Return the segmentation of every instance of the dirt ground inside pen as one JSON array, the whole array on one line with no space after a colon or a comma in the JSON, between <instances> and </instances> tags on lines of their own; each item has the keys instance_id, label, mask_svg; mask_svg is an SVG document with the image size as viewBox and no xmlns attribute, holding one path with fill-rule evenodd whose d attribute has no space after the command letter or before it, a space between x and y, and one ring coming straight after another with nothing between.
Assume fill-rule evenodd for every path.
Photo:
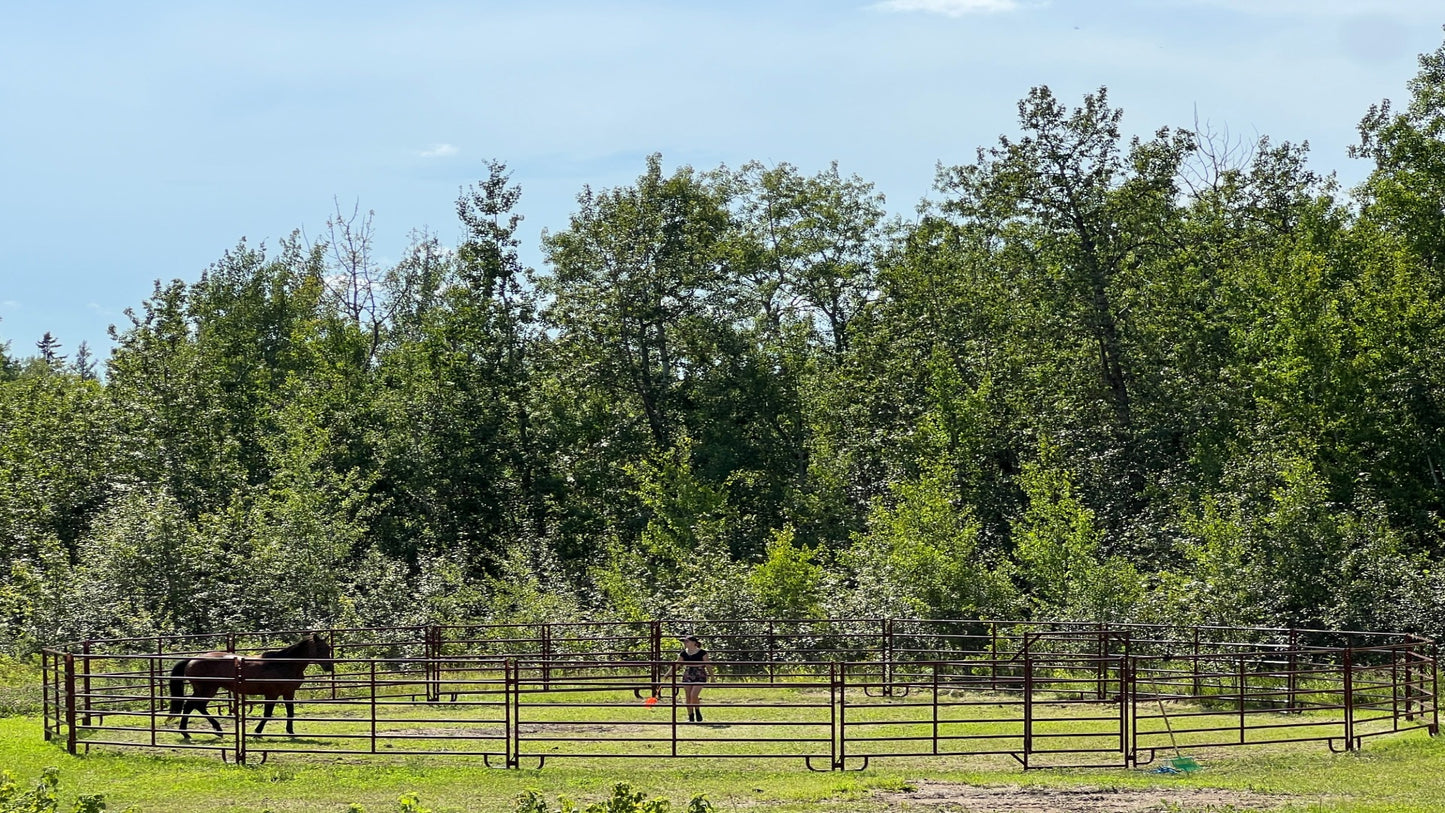
<instances>
[{"instance_id":1,"label":"dirt ground inside pen","mask_svg":"<svg viewBox=\"0 0 1445 813\"><path fill-rule=\"evenodd\" d=\"M1185 811L1213 811L1274 810L1298 798L1207 788L1094 789L1011 786L987 787L937 781L917 780L912 791L885 794L885 798L891 808L902 810L926 810L951 813L975 813L1001 811L1020 813L1181 813Z\"/></svg>"}]
</instances>

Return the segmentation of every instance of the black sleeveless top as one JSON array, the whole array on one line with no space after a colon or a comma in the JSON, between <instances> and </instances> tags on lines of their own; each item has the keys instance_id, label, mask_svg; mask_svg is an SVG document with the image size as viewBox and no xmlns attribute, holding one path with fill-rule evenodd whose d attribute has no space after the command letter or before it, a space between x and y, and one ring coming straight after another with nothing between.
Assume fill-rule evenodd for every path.
<instances>
[{"instance_id":1,"label":"black sleeveless top","mask_svg":"<svg viewBox=\"0 0 1445 813\"><path fill-rule=\"evenodd\" d=\"M682 678L683 682L698 683L707 681L707 671L701 664L708 652L704 649L699 648L698 652L690 654L684 648L680 653L680 659L689 662L698 662L699 665L688 665L685 669Z\"/></svg>"}]
</instances>

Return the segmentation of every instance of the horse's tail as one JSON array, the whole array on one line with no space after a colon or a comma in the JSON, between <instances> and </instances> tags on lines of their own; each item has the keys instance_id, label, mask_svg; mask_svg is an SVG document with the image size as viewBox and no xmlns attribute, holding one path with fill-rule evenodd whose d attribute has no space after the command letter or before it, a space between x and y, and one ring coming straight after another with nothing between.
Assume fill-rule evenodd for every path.
<instances>
[{"instance_id":1,"label":"horse's tail","mask_svg":"<svg viewBox=\"0 0 1445 813\"><path fill-rule=\"evenodd\" d=\"M170 691L169 715L173 716L178 715L182 712L185 695L185 684L184 671L190 659L184 659L177 662L171 670Z\"/></svg>"}]
</instances>

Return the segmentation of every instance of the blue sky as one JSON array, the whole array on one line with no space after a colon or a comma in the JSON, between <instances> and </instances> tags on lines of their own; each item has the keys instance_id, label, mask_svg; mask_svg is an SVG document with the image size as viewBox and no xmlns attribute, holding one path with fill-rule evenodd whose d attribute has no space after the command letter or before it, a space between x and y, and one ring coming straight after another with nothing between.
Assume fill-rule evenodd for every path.
<instances>
[{"instance_id":1,"label":"blue sky","mask_svg":"<svg viewBox=\"0 0 1445 813\"><path fill-rule=\"evenodd\" d=\"M1315 166L1353 185L1369 168L1345 157L1361 115L1382 97L1403 100L1419 54L1440 45L1445 9L1438 0L779 0L771 2L252 2L240 3L0 2L0 337L15 355L29 355L43 332L53 332L70 354L82 339L104 354L107 328L148 296L156 279L192 279L242 237L271 245L298 227L319 236L335 201L376 211L377 248L383 259L399 256L412 229L427 228L449 243L459 238L452 207L460 187L481 178L487 158L504 160L522 188L524 259L535 266L539 231L563 228L580 188L630 184L650 152L661 152L668 167L787 161L811 173L837 159L842 171L874 182L894 212L908 216L930 189L936 163L958 164L1015 128L1016 102L1033 85L1047 84L1070 105L1103 84L1133 133L1205 120L1236 135L1310 142Z\"/></svg>"}]
</instances>

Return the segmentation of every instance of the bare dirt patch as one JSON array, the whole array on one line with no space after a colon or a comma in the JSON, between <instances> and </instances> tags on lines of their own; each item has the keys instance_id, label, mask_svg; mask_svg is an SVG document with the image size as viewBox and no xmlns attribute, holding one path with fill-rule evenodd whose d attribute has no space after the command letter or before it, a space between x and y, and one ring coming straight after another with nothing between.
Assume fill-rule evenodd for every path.
<instances>
[{"instance_id":1,"label":"bare dirt patch","mask_svg":"<svg viewBox=\"0 0 1445 813\"><path fill-rule=\"evenodd\" d=\"M924 808L945 812L975 813L1002 811L1013 813L1182 813L1189 811L1270 811L1296 800L1286 796L1260 794L1220 789L1186 787L1138 789L1065 788L1032 786L974 786L958 783L919 780L912 783L914 791L881 794L890 807L898 809Z\"/></svg>"}]
</instances>

